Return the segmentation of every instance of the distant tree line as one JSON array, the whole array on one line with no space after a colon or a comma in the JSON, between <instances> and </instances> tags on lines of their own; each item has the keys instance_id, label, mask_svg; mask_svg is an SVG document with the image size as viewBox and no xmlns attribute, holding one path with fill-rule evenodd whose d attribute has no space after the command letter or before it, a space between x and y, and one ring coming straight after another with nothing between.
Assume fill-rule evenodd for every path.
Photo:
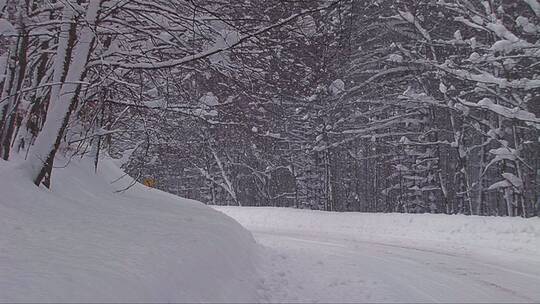
<instances>
[{"instance_id":1,"label":"distant tree line","mask_svg":"<svg viewBox=\"0 0 540 304\"><path fill-rule=\"evenodd\" d=\"M51 186L55 158L60 154L71 156L90 153L97 162L103 153L121 159L127 172L141 181L150 180L159 189L212 204L294 207L336 211L435 213L532 217L540 214L540 6L538 0L341 0L299 1L257 0L244 1L182 0L163 1L89 0L0 0L0 156L5 160L24 158L29 175L36 185Z\"/></svg>"},{"instance_id":2,"label":"distant tree line","mask_svg":"<svg viewBox=\"0 0 540 304\"><path fill-rule=\"evenodd\" d=\"M457 1L342 1L330 10L320 14L313 14L281 30L273 41L266 41L259 51L262 58L272 57L266 62L238 57L234 58L261 72L261 82L245 85L241 79L235 82L212 74L209 82L198 81L199 97L209 92L220 96L215 115L220 124L185 122L166 132L179 142L156 146L149 156L160 155L145 166L143 175L155 175L161 189L209 203L258 206L281 206L341 211L438 213L455 214L531 216L538 214L540 189L540 147L539 143L540 111L540 19L537 1ZM300 10L307 3L296 3Z\"/></svg>"}]
</instances>

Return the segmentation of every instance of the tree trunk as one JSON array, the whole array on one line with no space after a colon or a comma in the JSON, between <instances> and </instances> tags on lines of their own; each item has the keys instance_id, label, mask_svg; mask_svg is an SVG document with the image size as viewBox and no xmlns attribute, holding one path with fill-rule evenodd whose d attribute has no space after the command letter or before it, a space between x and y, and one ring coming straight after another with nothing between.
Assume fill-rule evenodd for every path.
<instances>
[{"instance_id":1,"label":"tree trunk","mask_svg":"<svg viewBox=\"0 0 540 304\"><path fill-rule=\"evenodd\" d=\"M82 86L81 83L85 76L85 70L95 38L92 30L89 26L94 25L96 20L100 4L100 0L91 0L88 5L84 24L75 42L67 44L65 49L60 45L57 53L58 57L55 63L55 75L59 69L63 69L61 54L65 54L70 50L74 50L66 63L67 67L66 77L60 88L51 95L51 101L47 113L47 117L42 129L37 137L34 145L31 149L27 161L27 166L31 177L35 184L39 186L45 177L50 175L52 169L55 156L67 127L71 113L75 109ZM71 14L69 19L71 22Z\"/></svg>"},{"instance_id":2,"label":"tree trunk","mask_svg":"<svg viewBox=\"0 0 540 304\"><path fill-rule=\"evenodd\" d=\"M8 102L3 108L0 116L2 116L1 139L0 145L1 149L0 153L3 160L8 160L10 155L11 141L15 128L18 116L18 111L20 100L19 92L22 86L28 62L26 54L28 47L29 36L23 24L21 27L16 49L17 59L12 63L16 65L13 68L10 79L5 81L8 83L8 90L5 92L9 92L7 98Z\"/></svg>"}]
</instances>

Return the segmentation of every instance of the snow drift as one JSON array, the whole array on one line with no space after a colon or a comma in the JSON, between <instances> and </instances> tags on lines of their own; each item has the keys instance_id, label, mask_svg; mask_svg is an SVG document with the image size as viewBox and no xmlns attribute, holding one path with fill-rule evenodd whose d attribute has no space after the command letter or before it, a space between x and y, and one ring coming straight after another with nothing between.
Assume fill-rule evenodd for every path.
<instances>
[{"instance_id":1,"label":"snow drift","mask_svg":"<svg viewBox=\"0 0 540 304\"><path fill-rule=\"evenodd\" d=\"M122 194L115 190L127 187L131 179L127 177L111 184L124 173L109 160L103 160L96 175L89 160L71 160L68 165L53 172L53 190L38 188L26 177L20 166L9 162L0 161L0 302L245 302L253 302L256 298L255 273L256 245L250 233L232 219L197 202L180 198L137 184ZM58 160L55 164L59 166L68 161Z\"/></svg>"},{"instance_id":2,"label":"snow drift","mask_svg":"<svg viewBox=\"0 0 540 304\"><path fill-rule=\"evenodd\" d=\"M252 231L262 230L275 226L275 230L284 232L301 231L315 235L338 237L422 248L433 248L464 250L493 255L511 253L515 256L530 257L537 258L540 254L540 218L481 217L477 216L425 214L399 214L341 213L268 207L241 208L235 207L218 206L214 207L232 217Z\"/></svg>"}]
</instances>

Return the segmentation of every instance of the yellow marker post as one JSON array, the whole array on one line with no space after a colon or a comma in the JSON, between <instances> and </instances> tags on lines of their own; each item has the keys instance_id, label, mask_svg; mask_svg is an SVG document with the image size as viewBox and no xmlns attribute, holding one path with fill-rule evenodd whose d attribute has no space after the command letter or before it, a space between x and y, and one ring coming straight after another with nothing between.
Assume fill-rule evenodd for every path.
<instances>
[{"instance_id":1,"label":"yellow marker post","mask_svg":"<svg viewBox=\"0 0 540 304\"><path fill-rule=\"evenodd\" d=\"M157 181L155 179L151 178L146 178L143 180L143 184L148 187L152 188L156 188L155 187L157 183Z\"/></svg>"}]
</instances>

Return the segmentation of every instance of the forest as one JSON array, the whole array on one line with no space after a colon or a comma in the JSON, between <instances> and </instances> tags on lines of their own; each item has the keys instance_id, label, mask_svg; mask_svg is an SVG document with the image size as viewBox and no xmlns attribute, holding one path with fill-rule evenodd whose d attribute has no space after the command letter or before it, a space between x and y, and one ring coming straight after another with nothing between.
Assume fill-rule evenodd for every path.
<instances>
[{"instance_id":1,"label":"forest","mask_svg":"<svg viewBox=\"0 0 540 304\"><path fill-rule=\"evenodd\" d=\"M540 214L540 3L536 0L242 0L0 0L0 157L7 161L20 160L29 181L52 188L63 186L55 182L56 157L92 156L96 169L105 154L121 162L125 171L141 182L173 194L215 205L288 207L332 211L427 213L532 217Z\"/></svg>"}]
</instances>

